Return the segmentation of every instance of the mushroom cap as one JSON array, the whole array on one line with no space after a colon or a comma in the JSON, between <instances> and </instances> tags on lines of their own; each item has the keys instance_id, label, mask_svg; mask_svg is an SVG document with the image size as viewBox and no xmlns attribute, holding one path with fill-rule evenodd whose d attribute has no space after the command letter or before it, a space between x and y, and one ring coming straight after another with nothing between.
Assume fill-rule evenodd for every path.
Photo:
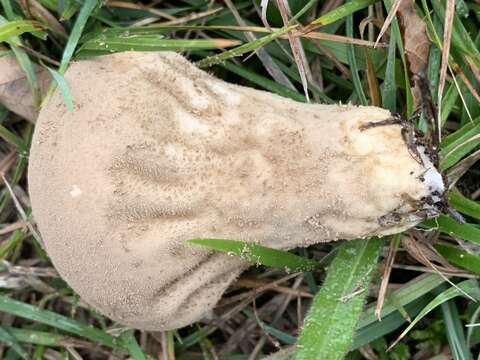
<instances>
[{"instance_id":1,"label":"mushroom cap","mask_svg":"<svg viewBox=\"0 0 480 360\"><path fill-rule=\"evenodd\" d=\"M359 125L391 118L389 111L373 107L301 104L269 93L226 83L205 73L175 53L133 53L125 52L73 63L65 74L71 90L75 111L67 112L58 90L40 112L30 155L29 186L33 211L49 255L60 274L85 301L113 319L132 327L150 330L163 330L181 327L198 320L214 307L226 288L247 266L244 260L184 244L185 240L195 238L220 238L252 241L278 248L289 248L318 242L394 233L414 225L421 219L410 214L429 208L423 199L444 185L419 179L426 167L413 159L403 139L400 126L378 126L362 132ZM403 215L389 224L381 223L379 218L392 213Z\"/></svg>"}]
</instances>

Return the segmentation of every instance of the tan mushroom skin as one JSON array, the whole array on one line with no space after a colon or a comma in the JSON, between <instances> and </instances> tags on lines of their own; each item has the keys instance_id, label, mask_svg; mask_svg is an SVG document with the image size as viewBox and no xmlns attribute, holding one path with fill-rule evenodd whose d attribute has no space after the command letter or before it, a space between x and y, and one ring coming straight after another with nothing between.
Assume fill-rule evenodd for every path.
<instances>
[{"instance_id":1,"label":"tan mushroom skin","mask_svg":"<svg viewBox=\"0 0 480 360\"><path fill-rule=\"evenodd\" d=\"M398 125L378 126L362 131L360 125L392 118L388 111L380 108L343 105L303 104L266 92L227 83L198 69L179 54L167 53L121 53L73 63L66 74L74 102L74 112L68 112L58 90L40 112L32 146L29 173L29 185L34 215L51 259L62 276L86 302L113 319L132 327L150 330L175 329L199 320L213 308L226 288L248 265L240 259L185 244L185 240L195 238L218 238L252 241L276 248L290 248L339 239L349 239L394 233L420 222L419 210L435 216L435 211L424 198L443 192L441 177L425 157L419 162L408 149Z\"/></svg>"}]
</instances>

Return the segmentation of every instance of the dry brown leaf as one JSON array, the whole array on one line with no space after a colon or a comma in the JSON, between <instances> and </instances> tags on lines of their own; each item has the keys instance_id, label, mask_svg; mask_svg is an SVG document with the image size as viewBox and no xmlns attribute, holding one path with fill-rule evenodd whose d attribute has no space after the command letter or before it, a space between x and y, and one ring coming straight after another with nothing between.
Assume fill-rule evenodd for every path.
<instances>
[{"instance_id":1,"label":"dry brown leaf","mask_svg":"<svg viewBox=\"0 0 480 360\"><path fill-rule=\"evenodd\" d=\"M25 13L36 19L47 26L51 30L53 34L64 39L68 39L68 35L61 23L57 19L56 17L51 14L49 10L36 0L28 0L28 2L24 1L19 1L19 3L22 7Z\"/></svg>"},{"instance_id":2,"label":"dry brown leaf","mask_svg":"<svg viewBox=\"0 0 480 360\"><path fill-rule=\"evenodd\" d=\"M454 69L450 69L452 77L454 77L454 74L458 74L458 75L462 80L466 87L479 103L480 103L480 95L476 88L475 87L470 81L460 66L456 65ZM464 104L466 110L469 114L470 121L474 122L473 121L472 118L468 110L468 107ZM476 76L473 70L472 71L476 77L477 75ZM461 100L465 103L463 99Z\"/></svg>"},{"instance_id":3,"label":"dry brown leaf","mask_svg":"<svg viewBox=\"0 0 480 360\"><path fill-rule=\"evenodd\" d=\"M384 303L388 285L396 254L399 246L399 242L395 241L392 237L392 241L390 243L388 254L385 260L384 264L384 268L381 282L377 299L377 303L375 309L375 315L378 320L381 321L381 314Z\"/></svg>"},{"instance_id":4,"label":"dry brown leaf","mask_svg":"<svg viewBox=\"0 0 480 360\"><path fill-rule=\"evenodd\" d=\"M404 44L406 55L408 60L409 68L412 74L427 70L429 51L431 44L427 34L427 28L425 23L421 17L416 13L413 1L402 1L398 10L398 15L404 36Z\"/></svg>"},{"instance_id":5,"label":"dry brown leaf","mask_svg":"<svg viewBox=\"0 0 480 360\"><path fill-rule=\"evenodd\" d=\"M478 150L468 156L457 163L447 171L446 176L447 176L449 187L453 187L456 183L475 163L480 160L480 150Z\"/></svg>"},{"instance_id":6,"label":"dry brown leaf","mask_svg":"<svg viewBox=\"0 0 480 360\"><path fill-rule=\"evenodd\" d=\"M423 20L416 12L414 8L414 2L410 0L406 0L400 2L397 14L399 19L403 34L404 46L409 69L412 75L427 73L428 59L431 43L428 37L426 24ZM414 103L416 109L421 103L420 88L416 83L413 91Z\"/></svg>"},{"instance_id":7,"label":"dry brown leaf","mask_svg":"<svg viewBox=\"0 0 480 360\"><path fill-rule=\"evenodd\" d=\"M461 271L454 267L444 258L437 252L435 248L420 238L414 238L410 236L402 236L401 241L403 247L408 253L413 258L427 267L431 268L440 272L450 272Z\"/></svg>"},{"instance_id":8,"label":"dry brown leaf","mask_svg":"<svg viewBox=\"0 0 480 360\"><path fill-rule=\"evenodd\" d=\"M0 58L0 103L13 112L34 123L38 114L38 109L34 104L31 89L24 72L18 63L15 56L4 56ZM38 78L43 95L50 81L50 76L47 70L37 66L36 69Z\"/></svg>"},{"instance_id":9,"label":"dry brown leaf","mask_svg":"<svg viewBox=\"0 0 480 360\"><path fill-rule=\"evenodd\" d=\"M338 35L321 32L311 32L305 33L302 31L296 31L292 31L294 36L299 36L312 39L327 40L337 42L350 44L363 46L368 47L374 47L375 43L367 40L359 39ZM383 48L388 47L388 44L384 43L378 43L376 47L381 47ZM286 38L286 36L281 36L281 38Z\"/></svg>"}]
</instances>

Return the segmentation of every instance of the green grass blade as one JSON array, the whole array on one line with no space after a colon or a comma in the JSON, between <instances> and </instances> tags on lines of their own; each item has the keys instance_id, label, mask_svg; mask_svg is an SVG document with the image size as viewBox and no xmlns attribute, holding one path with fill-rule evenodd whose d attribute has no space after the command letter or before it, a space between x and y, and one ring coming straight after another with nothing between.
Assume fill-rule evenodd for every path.
<instances>
[{"instance_id":1,"label":"green grass blade","mask_svg":"<svg viewBox=\"0 0 480 360\"><path fill-rule=\"evenodd\" d=\"M33 124L30 124L26 127L24 143L26 148L24 149L17 148L18 154L13 175L10 182L10 185L13 186L17 185L23 175L28 163L28 150L30 146L33 133ZM8 204L11 197L10 192L4 191L0 196L0 213L2 213ZM4 252L0 249L0 260Z\"/></svg>"},{"instance_id":2,"label":"green grass blade","mask_svg":"<svg viewBox=\"0 0 480 360\"><path fill-rule=\"evenodd\" d=\"M318 3L318 0L309 0L292 18L290 21L295 21L302 17L303 15L315 5Z\"/></svg>"},{"instance_id":3,"label":"green grass blade","mask_svg":"<svg viewBox=\"0 0 480 360\"><path fill-rule=\"evenodd\" d=\"M23 359L26 360L30 359L29 355L28 354L24 348L20 345L16 338L9 333L4 327L0 326L0 342L1 342L7 345L19 356Z\"/></svg>"},{"instance_id":4,"label":"green grass blade","mask_svg":"<svg viewBox=\"0 0 480 360\"><path fill-rule=\"evenodd\" d=\"M30 59L24 50L20 48L22 42L19 37L15 36L10 38L8 42L20 66L25 73L28 82L32 90L33 102L34 105L39 106L41 98L40 92L40 88L34 67L34 66ZM6 24L7 20L2 16L0 14L0 25Z\"/></svg>"},{"instance_id":5,"label":"green grass blade","mask_svg":"<svg viewBox=\"0 0 480 360\"><path fill-rule=\"evenodd\" d=\"M397 311L398 305L402 306L406 306L410 303L422 297L446 281L444 278L436 274L428 274L419 276L404 285L399 289L387 296L381 313L382 318L391 314ZM361 317L358 324L358 328L365 327L377 321L377 317L375 315L375 310L376 304L373 304L367 308Z\"/></svg>"},{"instance_id":6,"label":"green grass blade","mask_svg":"<svg viewBox=\"0 0 480 360\"><path fill-rule=\"evenodd\" d=\"M444 95L443 96L441 110L441 122L442 126L444 125L451 113L456 103L459 98L459 94L456 86L452 83L447 87Z\"/></svg>"},{"instance_id":7,"label":"green grass blade","mask_svg":"<svg viewBox=\"0 0 480 360\"><path fill-rule=\"evenodd\" d=\"M217 65L223 67L229 71L238 75L260 86L265 89L278 94L282 96L287 97L300 102L306 102L305 96L297 92L292 90L287 87L256 73L248 70L243 67L230 62L226 62Z\"/></svg>"},{"instance_id":8,"label":"green grass blade","mask_svg":"<svg viewBox=\"0 0 480 360\"><path fill-rule=\"evenodd\" d=\"M79 9L80 8L79 3L73 0L66 0L63 9L61 9L60 18L61 21L69 20Z\"/></svg>"},{"instance_id":9,"label":"green grass blade","mask_svg":"<svg viewBox=\"0 0 480 360\"><path fill-rule=\"evenodd\" d=\"M296 337L293 336L283 331L279 330L274 327L264 324L262 327L267 333L276 338L282 342L288 345L294 345L297 341Z\"/></svg>"},{"instance_id":10,"label":"green grass blade","mask_svg":"<svg viewBox=\"0 0 480 360\"><path fill-rule=\"evenodd\" d=\"M15 134L9 130L4 126L0 124L0 137L4 139L7 142L15 146L19 152L24 152L28 149L23 139Z\"/></svg>"},{"instance_id":11,"label":"green grass blade","mask_svg":"<svg viewBox=\"0 0 480 360\"><path fill-rule=\"evenodd\" d=\"M59 73L63 74L67 68L70 61L73 55L83 31L90 16L98 4L98 0L85 0L73 27L64 50L59 69Z\"/></svg>"},{"instance_id":12,"label":"green grass blade","mask_svg":"<svg viewBox=\"0 0 480 360\"><path fill-rule=\"evenodd\" d=\"M440 165L442 170L446 170L452 166L468 153L480 145L480 119L475 119L475 123L469 123L464 126L463 127L447 137L442 143L440 154L441 160Z\"/></svg>"},{"instance_id":13,"label":"green grass blade","mask_svg":"<svg viewBox=\"0 0 480 360\"><path fill-rule=\"evenodd\" d=\"M19 342L31 344L40 345L51 347L63 347L66 341L70 340L73 342L80 340L78 338L70 337L65 335L44 331L33 330L20 328L10 327L5 327L6 330Z\"/></svg>"},{"instance_id":14,"label":"green grass blade","mask_svg":"<svg viewBox=\"0 0 480 360\"><path fill-rule=\"evenodd\" d=\"M402 60L403 76L405 86L406 104L407 116L411 116L413 111L413 96L411 90L408 73L407 60L405 55L405 51L403 43L400 28L397 20L394 16L390 28L390 36L395 39L395 43L398 48L399 54ZM392 0L384 0L385 8L390 12L393 2ZM392 43L389 44L392 46ZM389 110L393 111L392 109Z\"/></svg>"},{"instance_id":15,"label":"green grass blade","mask_svg":"<svg viewBox=\"0 0 480 360\"><path fill-rule=\"evenodd\" d=\"M14 54L13 53L11 50L3 49L4 50L0 49L0 57L6 56L10 56Z\"/></svg>"},{"instance_id":16,"label":"green grass blade","mask_svg":"<svg viewBox=\"0 0 480 360\"><path fill-rule=\"evenodd\" d=\"M363 303L368 292L368 288L372 274L376 270L378 254L384 242L380 239L374 238L366 240L356 240L343 243L336 256L329 268L325 282L315 298L306 319L298 342L296 360L324 359L343 359L352 342L354 331L363 308Z\"/></svg>"},{"instance_id":17,"label":"green grass blade","mask_svg":"<svg viewBox=\"0 0 480 360\"><path fill-rule=\"evenodd\" d=\"M455 220L443 214L436 218L428 220L423 222L423 224L430 228L438 229L440 231L449 235L480 244L480 229L471 224L460 224Z\"/></svg>"},{"instance_id":18,"label":"green grass blade","mask_svg":"<svg viewBox=\"0 0 480 360\"><path fill-rule=\"evenodd\" d=\"M466 155L476 148L480 146L480 134L475 137L469 139L460 145L451 152L446 155L440 162L440 168L445 171L454 165Z\"/></svg>"},{"instance_id":19,"label":"green grass blade","mask_svg":"<svg viewBox=\"0 0 480 360\"><path fill-rule=\"evenodd\" d=\"M8 20L13 21L19 18L19 16L15 14L14 10L13 9L12 2L9 0L0 0L0 4L1 4L3 8L4 14Z\"/></svg>"},{"instance_id":20,"label":"green grass blade","mask_svg":"<svg viewBox=\"0 0 480 360\"><path fill-rule=\"evenodd\" d=\"M480 274L480 256L474 255L467 252L458 247L442 244L435 244L435 249L451 263L455 265L475 273Z\"/></svg>"},{"instance_id":21,"label":"green grass blade","mask_svg":"<svg viewBox=\"0 0 480 360\"><path fill-rule=\"evenodd\" d=\"M390 39L388 51L387 61L387 65L385 71L385 79L383 84L382 99L382 106L387 109L393 112L396 112L396 91L397 91L395 75L396 51L396 42L393 36Z\"/></svg>"},{"instance_id":22,"label":"green grass blade","mask_svg":"<svg viewBox=\"0 0 480 360\"><path fill-rule=\"evenodd\" d=\"M175 349L177 349L181 352L190 347L198 343L204 339L209 335L217 330L218 329L214 326L208 325L201 328L199 328L193 333L181 339L181 342L177 342L175 345Z\"/></svg>"},{"instance_id":23,"label":"green grass blade","mask_svg":"<svg viewBox=\"0 0 480 360\"><path fill-rule=\"evenodd\" d=\"M471 346L473 346L474 342L478 343L478 339L477 341L475 341L475 337L479 338L478 337L478 332L479 328L478 324L478 320L480 316L480 306L477 306L475 310L470 314L466 316L468 319L467 323L471 325L476 324L477 324L477 326L469 326L467 330L467 344Z\"/></svg>"},{"instance_id":24,"label":"green grass blade","mask_svg":"<svg viewBox=\"0 0 480 360\"><path fill-rule=\"evenodd\" d=\"M480 67L480 51L472 38L471 34L467 31L458 17L456 13L454 16L453 29L451 41L453 46L455 47L462 53L468 54L472 59L477 67ZM432 5L435 11L440 19L445 19L445 11L443 3L434 1L433 0Z\"/></svg>"},{"instance_id":25,"label":"green grass blade","mask_svg":"<svg viewBox=\"0 0 480 360\"><path fill-rule=\"evenodd\" d=\"M43 27L40 23L36 21L22 20L16 20L14 21L10 21L5 23L0 26L0 42L6 41L15 36L18 36L24 33L29 32L37 32Z\"/></svg>"},{"instance_id":26,"label":"green grass blade","mask_svg":"<svg viewBox=\"0 0 480 360\"><path fill-rule=\"evenodd\" d=\"M127 38L115 37L98 38L87 41L81 46L80 51L97 51L104 53L127 51L180 51L204 49L213 49L224 48L238 45L241 42L237 40L221 39L167 39L158 35L132 35Z\"/></svg>"},{"instance_id":27,"label":"green grass blade","mask_svg":"<svg viewBox=\"0 0 480 360\"><path fill-rule=\"evenodd\" d=\"M77 321L55 313L50 311L41 309L31 305L14 300L4 295L0 295L0 311L41 323L81 336L106 346L117 349L119 347L115 338L104 332L91 326L85 325Z\"/></svg>"},{"instance_id":28,"label":"green grass blade","mask_svg":"<svg viewBox=\"0 0 480 360\"><path fill-rule=\"evenodd\" d=\"M388 334L394 331L408 321L406 319L400 312L396 311L384 317L379 321L375 319L375 321L367 325L357 329L350 350L354 350ZM428 303L427 297L423 296L407 305L405 309L410 316L413 317L417 315Z\"/></svg>"},{"instance_id":29,"label":"green grass blade","mask_svg":"<svg viewBox=\"0 0 480 360\"><path fill-rule=\"evenodd\" d=\"M247 52L253 51L267 44L277 38L296 28L298 25L293 25L284 27L275 31L270 34L247 43L230 50L223 52L223 53L210 56L196 63L197 66L202 67L206 67L221 63L230 58L241 55Z\"/></svg>"},{"instance_id":30,"label":"green grass blade","mask_svg":"<svg viewBox=\"0 0 480 360\"><path fill-rule=\"evenodd\" d=\"M346 17L347 16L352 14L357 11L365 8L380 0L354 0L346 3L346 4L339 6L327 13L321 16L312 22L313 25L320 25L322 26L330 24Z\"/></svg>"},{"instance_id":31,"label":"green grass blade","mask_svg":"<svg viewBox=\"0 0 480 360\"><path fill-rule=\"evenodd\" d=\"M68 84L65 79L63 75L62 75L58 72L48 67L46 67L59 87L60 90L65 104L69 112L73 112L73 102L71 94L69 88Z\"/></svg>"},{"instance_id":32,"label":"green grass blade","mask_svg":"<svg viewBox=\"0 0 480 360\"><path fill-rule=\"evenodd\" d=\"M474 201L464 196L457 190L452 190L449 194L449 202L455 209L464 214L472 217L480 221L480 204L478 201Z\"/></svg>"},{"instance_id":33,"label":"green grass blade","mask_svg":"<svg viewBox=\"0 0 480 360\"><path fill-rule=\"evenodd\" d=\"M364 92L361 80L358 71L357 60L356 62L355 52L353 44L347 44L347 51L349 66L350 64L350 69L354 86L355 94L357 95L359 104L364 105L368 105L368 101ZM349 15L346 19L347 36L353 37L353 16Z\"/></svg>"},{"instance_id":34,"label":"green grass blade","mask_svg":"<svg viewBox=\"0 0 480 360\"><path fill-rule=\"evenodd\" d=\"M472 124L471 122L463 126L459 129L453 133L444 138L441 144L441 150L440 155L444 156L465 141L474 136L480 133L480 119L476 119Z\"/></svg>"},{"instance_id":35,"label":"green grass blade","mask_svg":"<svg viewBox=\"0 0 480 360\"><path fill-rule=\"evenodd\" d=\"M40 87L33 63L32 62L24 50L16 46L21 43L19 41L14 43L12 42L10 43L12 51L13 51L20 65L25 73L28 82L32 90L33 105L39 106L41 101Z\"/></svg>"},{"instance_id":36,"label":"green grass blade","mask_svg":"<svg viewBox=\"0 0 480 360\"><path fill-rule=\"evenodd\" d=\"M438 295L426 306L400 335L396 342L402 339L417 323L430 312L437 307L443 303L452 299L458 296L464 296L464 292L477 299L480 299L480 289L476 280L471 279L462 282L457 285L457 287L452 287L444 291Z\"/></svg>"},{"instance_id":37,"label":"green grass blade","mask_svg":"<svg viewBox=\"0 0 480 360\"><path fill-rule=\"evenodd\" d=\"M146 356L141 349L137 341L134 336L133 331L124 331L119 337L119 340L123 347L128 350L129 354L133 357L134 360L146 360L147 358Z\"/></svg>"},{"instance_id":38,"label":"green grass blade","mask_svg":"<svg viewBox=\"0 0 480 360\"><path fill-rule=\"evenodd\" d=\"M460 319L458 311L454 301L450 300L441 304L441 308L444 320L446 333L451 352L454 360L471 360L471 355L468 349L468 347L463 329L463 325Z\"/></svg>"},{"instance_id":39,"label":"green grass blade","mask_svg":"<svg viewBox=\"0 0 480 360\"><path fill-rule=\"evenodd\" d=\"M317 95L323 104L332 104L336 102L330 98L326 95L324 91L320 90L317 85L309 82L309 87L313 94ZM292 79L298 83L301 83L300 75L298 73L297 69L295 69L286 65L279 61L278 65L283 72ZM296 100L299 101L306 102L306 98L302 95L303 100ZM287 88L287 89L296 94L301 95L295 91L293 91ZM272 82L275 83L277 82ZM289 97L291 96L286 96Z\"/></svg>"},{"instance_id":40,"label":"green grass blade","mask_svg":"<svg viewBox=\"0 0 480 360\"><path fill-rule=\"evenodd\" d=\"M189 244L198 245L229 254L238 256L245 260L258 265L263 265L282 269L288 272L307 271L311 271L317 267L317 262L298 256L286 251L274 249L256 244L241 241L218 239L193 239L185 241Z\"/></svg>"}]
</instances>

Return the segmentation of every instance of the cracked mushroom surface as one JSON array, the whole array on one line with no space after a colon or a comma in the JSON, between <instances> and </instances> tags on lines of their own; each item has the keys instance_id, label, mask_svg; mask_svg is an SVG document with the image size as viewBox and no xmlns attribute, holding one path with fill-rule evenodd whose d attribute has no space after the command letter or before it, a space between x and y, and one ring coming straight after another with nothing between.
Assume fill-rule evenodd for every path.
<instances>
[{"instance_id":1,"label":"cracked mushroom surface","mask_svg":"<svg viewBox=\"0 0 480 360\"><path fill-rule=\"evenodd\" d=\"M363 125L392 119L390 112L381 108L344 105L303 104L266 92L227 83L206 73L175 53L139 53L125 52L72 63L66 74L74 102L74 112L68 112L58 90L41 110L32 144L29 172L29 187L34 215L51 259L63 278L89 304L111 318L132 327L149 330L175 329L197 321L211 311L227 287L248 265L242 259L184 244L185 240L195 238L219 238L249 241L284 249L340 239L350 239L395 233L415 225L424 217L437 215L435 205L444 189L443 181L421 146L416 147L421 158L413 156L402 135L402 125L396 124L361 129Z\"/></svg>"}]
</instances>

